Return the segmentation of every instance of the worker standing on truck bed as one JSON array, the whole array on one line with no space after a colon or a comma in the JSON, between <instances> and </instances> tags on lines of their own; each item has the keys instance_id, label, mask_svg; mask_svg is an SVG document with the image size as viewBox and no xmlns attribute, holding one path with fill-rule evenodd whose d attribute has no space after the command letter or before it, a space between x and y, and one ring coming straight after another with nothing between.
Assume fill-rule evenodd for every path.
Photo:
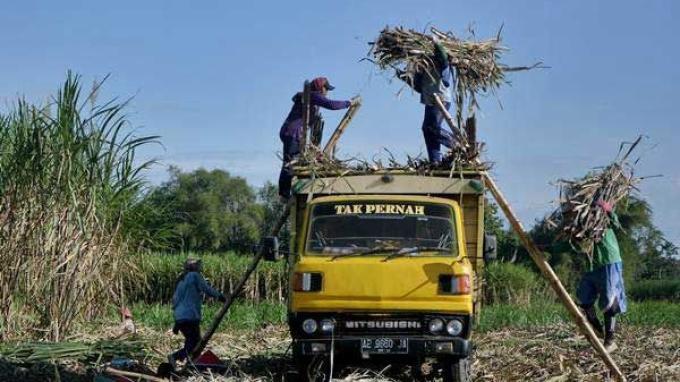
<instances>
[{"instance_id":1,"label":"worker standing on truck bed","mask_svg":"<svg viewBox=\"0 0 680 382\"><path fill-rule=\"evenodd\" d=\"M280 130L280 138L283 144L283 162L279 179L279 195L284 198L290 197L291 189L291 183L293 175L292 166L292 162L299 154L301 149L299 146L303 131L302 125L304 108L302 102L302 92L299 92L292 97L293 105ZM346 100L331 100L326 97L327 92L334 89L326 77L318 77L311 81L310 104L310 116L313 118L318 115L319 107L331 110L337 110L349 108L353 102ZM314 125L314 121L310 121L310 125Z\"/></svg>"},{"instance_id":2,"label":"worker standing on truck bed","mask_svg":"<svg viewBox=\"0 0 680 382\"><path fill-rule=\"evenodd\" d=\"M615 323L615 316L620 313L626 313L627 305L623 279L622 260L617 239L613 229L608 227L600 241L595 244L590 271L584 274L577 288L577 296L588 320L599 335L604 334L604 346L608 352L615 351L617 347L614 341ZM609 215L610 223L616 227L620 228L618 218L611 203L601 200L596 203L603 211ZM599 306L604 315L604 329L596 315L594 305L596 300L600 301Z\"/></svg>"},{"instance_id":3,"label":"worker standing on truck bed","mask_svg":"<svg viewBox=\"0 0 680 382\"><path fill-rule=\"evenodd\" d=\"M424 117L422 127L428 158L431 163L437 165L442 162L441 145L451 149L454 136L441 126L444 119L444 114L438 107L435 100L435 95L439 96L448 111L452 102L452 89L455 82L454 71L450 64L448 55L436 36L432 36L435 48L432 60L435 66L434 71L417 73L412 84L413 89L420 93L420 102L425 105ZM399 78L405 79L404 72L399 72Z\"/></svg>"},{"instance_id":4,"label":"worker standing on truck bed","mask_svg":"<svg viewBox=\"0 0 680 382\"><path fill-rule=\"evenodd\" d=\"M181 332L185 338L185 342L183 348L168 356L168 361L174 370L176 367L176 361L181 361L187 358L200 340L201 336L200 332L201 308L203 296L207 295L217 299L221 302L225 302L226 298L222 293L216 290L207 283L201 274L201 260L190 258L186 260L183 273L178 279L173 297L173 310L175 323L173 329L174 334Z\"/></svg>"}]
</instances>

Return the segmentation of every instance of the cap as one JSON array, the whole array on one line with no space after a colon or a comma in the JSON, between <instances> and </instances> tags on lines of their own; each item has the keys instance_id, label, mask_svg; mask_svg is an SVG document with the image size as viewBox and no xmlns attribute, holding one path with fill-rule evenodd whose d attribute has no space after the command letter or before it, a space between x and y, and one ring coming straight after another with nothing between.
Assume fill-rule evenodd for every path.
<instances>
[{"instance_id":1,"label":"cap","mask_svg":"<svg viewBox=\"0 0 680 382\"><path fill-rule=\"evenodd\" d=\"M199 271L203 262L200 259L192 257L188 257L190 258L187 258L184 265L184 269L187 271Z\"/></svg>"},{"instance_id":2,"label":"cap","mask_svg":"<svg viewBox=\"0 0 680 382\"><path fill-rule=\"evenodd\" d=\"M335 88L336 87L332 86L326 77L318 77L314 79L313 79L311 83L311 87L313 91L320 91L324 89L325 88L328 90L334 90Z\"/></svg>"}]
</instances>

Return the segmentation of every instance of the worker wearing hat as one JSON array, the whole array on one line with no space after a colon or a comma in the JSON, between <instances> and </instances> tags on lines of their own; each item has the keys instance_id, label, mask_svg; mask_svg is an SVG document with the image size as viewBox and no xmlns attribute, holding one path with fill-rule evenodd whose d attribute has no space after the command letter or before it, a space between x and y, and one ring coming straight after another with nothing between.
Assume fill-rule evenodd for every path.
<instances>
[{"instance_id":1,"label":"worker wearing hat","mask_svg":"<svg viewBox=\"0 0 680 382\"><path fill-rule=\"evenodd\" d=\"M200 340L200 328L202 300L205 295L215 298L222 302L226 301L225 296L207 283L201 274L202 262L198 259L192 258L188 258L184 265L184 271L178 279L173 297L173 308L175 324L173 328L173 333L178 334L180 331L185 338L185 342L183 348L167 356L168 360L173 369L177 360L181 361L187 358Z\"/></svg>"},{"instance_id":2,"label":"worker wearing hat","mask_svg":"<svg viewBox=\"0 0 680 382\"><path fill-rule=\"evenodd\" d=\"M577 296L586 316L596 333L604 336L604 346L608 352L614 351L617 347L614 341L616 315L627 311L627 302L623 280L622 260L617 239L613 227L608 227L600 240L595 243L594 250L590 266L590 271L584 274L577 288ZM617 228L621 228L612 204L603 200L599 200L596 205L609 216L610 224ZM604 318L604 328L597 317L594 306L596 301L603 312Z\"/></svg>"},{"instance_id":3,"label":"worker wearing hat","mask_svg":"<svg viewBox=\"0 0 680 382\"><path fill-rule=\"evenodd\" d=\"M302 92L298 92L292 97L293 105L280 130L279 136L283 144L283 162L278 183L279 187L279 195L284 198L290 197L291 191L291 183L293 175L292 166L294 161L299 154L301 149L299 146L303 131L302 123L303 115ZM334 89L326 77L317 77L311 81L310 102L310 116L317 116L320 108L331 110L339 110L349 108L353 102L349 100L332 100L326 97L327 92Z\"/></svg>"}]
</instances>

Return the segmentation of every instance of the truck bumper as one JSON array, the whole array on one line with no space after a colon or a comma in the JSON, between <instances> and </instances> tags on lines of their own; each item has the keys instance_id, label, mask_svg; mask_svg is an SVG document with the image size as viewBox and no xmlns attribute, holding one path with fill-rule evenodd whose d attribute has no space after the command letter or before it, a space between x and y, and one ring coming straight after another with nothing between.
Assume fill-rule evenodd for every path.
<instances>
[{"instance_id":1,"label":"truck bumper","mask_svg":"<svg viewBox=\"0 0 680 382\"><path fill-rule=\"evenodd\" d=\"M309 339L293 339L293 349L295 353L305 355L329 355L332 347L334 355L352 358L358 358L367 359L377 357L393 357L424 358L428 357L445 356L467 357L470 353L471 348L470 341L466 339L458 337L402 337L408 341L408 349L400 352L367 352L362 347L362 342L366 337L343 336L332 339L327 338Z\"/></svg>"}]
</instances>

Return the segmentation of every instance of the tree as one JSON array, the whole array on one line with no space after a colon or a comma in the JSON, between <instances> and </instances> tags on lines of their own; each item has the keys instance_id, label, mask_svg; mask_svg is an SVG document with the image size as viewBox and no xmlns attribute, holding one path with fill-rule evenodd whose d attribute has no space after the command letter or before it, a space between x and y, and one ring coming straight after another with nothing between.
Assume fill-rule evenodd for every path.
<instances>
[{"instance_id":1,"label":"tree","mask_svg":"<svg viewBox=\"0 0 680 382\"><path fill-rule=\"evenodd\" d=\"M211 171L200 169L186 173L175 167L170 167L170 179L152 192L149 197L152 201L173 211L170 218L172 227L176 235L172 248L178 250L212 251L233 250L241 252L246 251L259 240L259 230L263 217L264 209L256 203L256 194L243 178L231 176L228 172L216 169Z\"/></svg>"},{"instance_id":2,"label":"tree","mask_svg":"<svg viewBox=\"0 0 680 382\"><path fill-rule=\"evenodd\" d=\"M514 262L517 258L518 252L521 247L518 236L510 228L506 228L500 215L499 209L498 205L487 198L485 198L484 220L485 230L487 234L495 235L497 240L497 249L498 259L502 261Z\"/></svg>"},{"instance_id":3,"label":"tree","mask_svg":"<svg viewBox=\"0 0 680 382\"><path fill-rule=\"evenodd\" d=\"M263 209L263 219L261 225L261 229L262 235L270 235L273 228L280 218L285 206L280 199L277 186L272 183L267 181L263 187L258 190L258 203L260 203ZM283 250L288 250L290 238L290 231L287 223L285 224L279 233L278 237L280 241L280 248Z\"/></svg>"}]
</instances>

